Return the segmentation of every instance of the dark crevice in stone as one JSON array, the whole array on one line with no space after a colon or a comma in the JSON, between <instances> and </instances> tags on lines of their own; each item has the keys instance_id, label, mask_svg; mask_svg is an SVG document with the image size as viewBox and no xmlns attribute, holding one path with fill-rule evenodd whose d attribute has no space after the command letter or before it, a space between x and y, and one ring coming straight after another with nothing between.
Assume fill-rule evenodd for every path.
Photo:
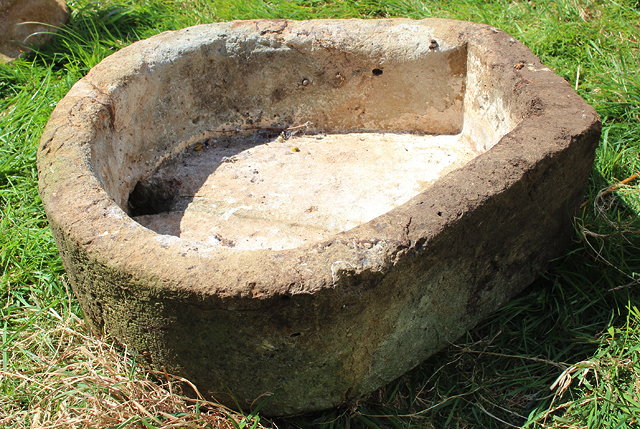
<instances>
[{"instance_id":1,"label":"dark crevice in stone","mask_svg":"<svg viewBox=\"0 0 640 429\"><path fill-rule=\"evenodd\" d=\"M178 183L174 180L160 182L153 180L141 180L136 185L130 194L128 200L129 216L136 216L156 214L170 211L174 205Z\"/></svg>"}]
</instances>

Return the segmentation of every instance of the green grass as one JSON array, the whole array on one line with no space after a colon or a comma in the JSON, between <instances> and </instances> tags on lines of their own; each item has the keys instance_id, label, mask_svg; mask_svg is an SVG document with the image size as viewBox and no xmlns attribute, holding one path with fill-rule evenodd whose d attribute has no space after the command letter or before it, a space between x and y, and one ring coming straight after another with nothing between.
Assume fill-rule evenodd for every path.
<instances>
[{"instance_id":1,"label":"green grass","mask_svg":"<svg viewBox=\"0 0 640 429\"><path fill-rule=\"evenodd\" d=\"M60 424L64 427L271 427L274 423L256 414L240 415L203 401L192 402L174 393L176 379L140 368L126 349L92 337L79 317L82 312L69 290L37 193L35 158L38 139L54 106L80 77L107 55L137 40L165 30L206 22L249 18L446 17L487 23L512 33L575 88L602 115L603 131L587 195L575 223L575 241L567 255L529 289L462 338L408 374L346 408L274 422L280 427L370 428L405 427L500 428L504 427L619 428L640 427L640 178L610 189L640 170L640 4L636 1L527 1L309 0L281 1L128 0L95 2L72 0L70 22L47 47L9 65L0 65L0 331L2 360L0 370L0 427L15 428Z\"/></svg>"}]
</instances>

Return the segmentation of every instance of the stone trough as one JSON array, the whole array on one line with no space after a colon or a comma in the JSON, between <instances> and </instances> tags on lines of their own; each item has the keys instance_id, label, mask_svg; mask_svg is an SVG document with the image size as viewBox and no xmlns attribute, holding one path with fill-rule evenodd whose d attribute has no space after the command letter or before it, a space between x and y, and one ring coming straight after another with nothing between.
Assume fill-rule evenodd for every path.
<instances>
[{"instance_id":1,"label":"stone trough","mask_svg":"<svg viewBox=\"0 0 640 429\"><path fill-rule=\"evenodd\" d=\"M329 408L359 398L408 371L473 326L532 282L565 248L571 237L573 215L583 196L600 130L596 113L523 45L496 28L456 20L398 20L244 21L205 25L164 33L121 50L95 67L57 106L43 136L38 156L41 197L74 290L92 326L121 340L155 366L190 379L205 396L246 409L259 402L267 415L284 415Z\"/></svg>"}]
</instances>

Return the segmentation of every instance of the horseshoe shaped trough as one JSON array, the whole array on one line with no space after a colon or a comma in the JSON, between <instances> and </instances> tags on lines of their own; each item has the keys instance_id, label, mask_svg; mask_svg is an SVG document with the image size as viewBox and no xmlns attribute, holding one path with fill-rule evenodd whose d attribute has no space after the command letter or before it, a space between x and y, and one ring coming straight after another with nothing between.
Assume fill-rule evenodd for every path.
<instances>
[{"instance_id":1,"label":"horseshoe shaped trough","mask_svg":"<svg viewBox=\"0 0 640 429\"><path fill-rule=\"evenodd\" d=\"M566 248L571 236L573 214L582 200L600 131L598 115L574 91L519 42L496 28L456 20L381 20L243 21L203 25L161 34L136 43L108 57L81 79L57 106L44 133L38 156L40 195L73 288L92 326L121 340L157 366L190 379L206 397L247 408L259 397L266 415L284 415L329 408L363 396L408 371L474 325L526 287Z\"/></svg>"}]
</instances>

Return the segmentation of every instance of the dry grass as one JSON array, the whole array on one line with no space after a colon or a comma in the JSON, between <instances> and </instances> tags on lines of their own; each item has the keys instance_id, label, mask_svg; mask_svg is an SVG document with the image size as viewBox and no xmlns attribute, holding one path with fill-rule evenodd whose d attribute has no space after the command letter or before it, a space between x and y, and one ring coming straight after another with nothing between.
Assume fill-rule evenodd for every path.
<instances>
[{"instance_id":1,"label":"dry grass","mask_svg":"<svg viewBox=\"0 0 640 429\"><path fill-rule=\"evenodd\" d=\"M45 332L54 348L46 347L29 356L31 361L40 363L22 371L1 369L0 376L8 378L16 392L8 401L6 396L0 397L0 428L29 428L36 429L105 427L148 428L221 428L260 427L258 419L244 416L201 398L194 400L181 394L181 386L189 381L163 372L143 370L127 352L88 333L85 322L71 313L66 319L52 312L51 316L58 321ZM33 348L34 338L41 333L33 332L31 336L26 336L4 353L9 353L9 361L24 360L25 349Z\"/></svg>"}]
</instances>

